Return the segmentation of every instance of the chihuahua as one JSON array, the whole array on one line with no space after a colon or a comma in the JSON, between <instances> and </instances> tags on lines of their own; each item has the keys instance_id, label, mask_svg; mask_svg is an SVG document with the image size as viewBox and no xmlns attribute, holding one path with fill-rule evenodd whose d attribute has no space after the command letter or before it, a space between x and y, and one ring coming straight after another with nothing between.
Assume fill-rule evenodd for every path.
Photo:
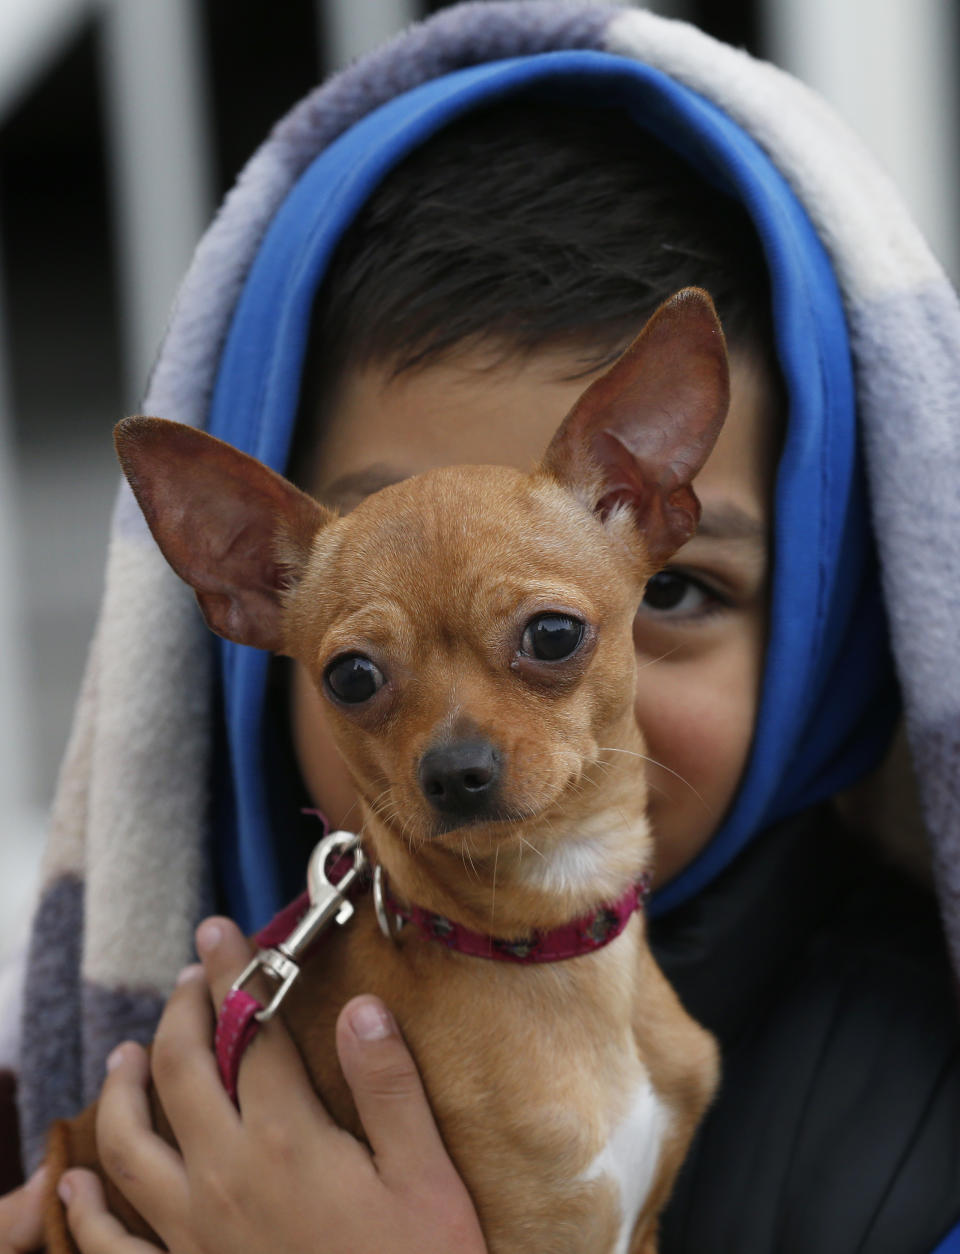
<instances>
[{"instance_id":1,"label":"chihuahua","mask_svg":"<svg viewBox=\"0 0 960 1254\"><path fill-rule=\"evenodd\" d=\"M641 762L645 744L634 715L635 659L631 627L647 581L696 530L700 508L691 483L714 445L730 399L724 338L709 296L687 288L660 307L624 354L579 397L532 474L490 465L435 469L377 492L340 517L263 465L201 431L153 418L128 418L115 431L122 467L167 562L194 589L207 624L222 637L297 659L311 674L361 798L361 842L398 911L432 922L385 937L370 897L357 901L354 919L330 933L281 1010L326 1107L341 1126L364 1136L334 1049L335 1017L352 995L370 991L387 1000L418 1063L449 1153L467 1184L492 1254L655 1254L659 1214L718 1079L717 1051L713 1038L687 1015L648 950L642 910L627 913L604 944L617 904L651 869L653 850ZM69 1165L96 1165L92 1109L52 1133L50 1188ZM591 940L564 961L520 962L542 941L587 918ZM489 953L478 957L449 943L458 932L489 938ZM111 1185L109 1202L136 1231L148 1232ZM52 1219L49 1249L68 1248L62 1213ZM497 949L515 961L485 961Z\"/></svg>"}]
</instances>

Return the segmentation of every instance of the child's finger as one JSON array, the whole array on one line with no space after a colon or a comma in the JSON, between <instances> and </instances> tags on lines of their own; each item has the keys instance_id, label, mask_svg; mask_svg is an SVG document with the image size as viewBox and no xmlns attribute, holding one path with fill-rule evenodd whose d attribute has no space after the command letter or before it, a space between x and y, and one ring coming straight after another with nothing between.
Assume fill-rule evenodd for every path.
<instances>
[{"instance_id":1,"label":"child's finger","mask_svg":"<svg viewBox=\"0 0 960 1254\"><path fill-rule=\"evenodd\" d=\"M76 1170L64 1174L57 1189L66 1208L68 1225L81 1254L157 1254L158 1247L130 1235L119 1221L107 1209L100 1180L91 1172Z\"/></svg>"},{"instance_id":2,"label":"child's finger","mask_svg":"<svg viewBox=\"0 0 960 1254\"><path fill-rule=\"evenodd\" d=\"M415 1063L391 1015L379 999L364 995L347 1003L336 1022L337 1049L343 1073L351 1089L366 1136L374 1152L378 1172L386 1184L395 1185L453 1177L459 1180L441 1139Z\"/></svg>"},{"instance_id":3,"label":"child's finger","mask_svg":"<svg viewBox=\"0 0 960 1254\"><path fill-rule=\"evenodd\" d=\"M243 1122L256 1134L258 1126L276 1127L279 1121L291 1125L306 1123L315 1126L319 1123L336 1127L314 1089L302 1058L282 1020L275 1018L261 1029L247 1048L240 1067L237 1086L240 1111Z\"/></svg>"},{"instance_id":4,"label":"child's finger","mask_svg":"<svg viewBox=\"0 0 960 1254\"><path fill-rule=\"evenodd\" d=\"M261 1029L247 1048L240 1069L238 1083L238 1098L244 1121L252 1126L262 1117L274 1125L278 1117L293 1118L304 1115L313 1120L326 1118L326 1113L313 1088L300 1055L281 1021L277 1019ZM196 941L215 1006L219 1008L231 985L248 961L252 950L251 945L232 921L218 917L203 921L197 930Z\"/></svg>"},{"instance_id":5,"label":"child's finger","mask_svg":"<svg viewBox=\"0 0 960 1254\"><path fill-rule=\"evenodd\" d=\"M162 1217L157 1215L153 1199L162 1194L165 1211L179 1205L181 1212L187 1205L186 1177L181 1156L154 1131L150 1105L146 1091L149 1069L145 1050L127 1042L115 1050L108 1060L108 1074L97 1106L96 1131L98 1152L104 1169L121 1192L155 1229L163 1230ZM94 1195L89 1190L83 1195L89 1201Z\"/></svg>"},{"instance_id":6,"label":"child's finger","mask_svg":"<svg viewBox=\"0 0 960 1254\"><path fill-rule=\"evenodd\" d=\"M197 950L201 958L214 1006L217 1013L231 985L248 963L254 948L233 921L223 917L212 917L203 921L197 929L195 939Z\"/></svg>"},{"instance_id":7,"label":"child's finger","mask_svg":"<svg viewBox=\"0 0 960 1254\"><path fill-rule=\"evenodd\" d=\"M202 969L198 966L184 971L163 1013L152 1048L151 1069L156 1091L184 1159L189 1163L202 1160L235 1137L238 1129L237 1112L223 1088L212 1049L213 1019L208 991Z\"/></svg>"},{"instance_id":8,"label":"child's finger","mask_svg":"<svg viewBox=\"0 0 960 1254\"><path fill-rule=\"evenodd\" d=\"M27 1254L40 1248L43 1240L43 1206L46 1169L41 1167L24 1186L0 1198L0 1254Z\"/></svg>"}]
</instances>

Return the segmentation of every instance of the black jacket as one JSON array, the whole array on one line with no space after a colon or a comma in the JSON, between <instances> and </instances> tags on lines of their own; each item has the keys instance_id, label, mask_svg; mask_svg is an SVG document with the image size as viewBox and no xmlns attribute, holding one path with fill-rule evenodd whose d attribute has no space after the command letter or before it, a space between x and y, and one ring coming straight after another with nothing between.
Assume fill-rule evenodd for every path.
<instances>
[{"instance_id":1,"label":"black jacket","mask_svg":"<svg viewBox=\"0 0 960 1254\"><path fill-rule=\"evenodd\" d=\"M723 1079L718 1097L700 1130L663 1221L661 1254L929 1254L960 1219L960 1013L934 897L882 862L873 846L846 831L826 806L764 834L699 898L650 926L654 952L690 1012L719 1038L723 1056Z\"/></svg>"}]
</instances>

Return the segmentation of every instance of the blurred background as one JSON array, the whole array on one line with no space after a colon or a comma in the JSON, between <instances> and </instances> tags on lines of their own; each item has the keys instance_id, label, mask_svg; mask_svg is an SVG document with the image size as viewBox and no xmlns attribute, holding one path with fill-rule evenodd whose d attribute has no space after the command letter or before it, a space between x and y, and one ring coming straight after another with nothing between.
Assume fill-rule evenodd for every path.
<instances>
[{"instance_id":1,"label":"blurred background","mask_svg":"<svg viewBox=\"0 0 960 1254\"><path fill-rule=\"evenodd\" d=\"M411 22L446 6L427 0L19 0L0 0L0 963L23 935L30 910L45 821L99 600L106 539L117 474L109 433L117 418L136 410L179 278L211 213L273 121L324 76ZM716 36L776 62L818 88L864 136L895 178L950 275L960 274L957 68L960 44L954 0L658 0L646 7L694 22Z\"/></svg>"}]
</instances>

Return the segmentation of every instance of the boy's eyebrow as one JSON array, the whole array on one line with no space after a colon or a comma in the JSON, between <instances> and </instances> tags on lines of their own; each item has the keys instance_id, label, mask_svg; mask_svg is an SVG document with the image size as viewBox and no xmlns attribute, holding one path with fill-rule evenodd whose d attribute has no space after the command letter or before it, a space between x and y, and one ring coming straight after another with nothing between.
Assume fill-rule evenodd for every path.
<instances>
[{"instance_id":1,"label":"boy's eyebrow","mask_svg":"<svg viewBox=\"0 0 960 1254\"><path fill-rule=\"evenodd\" d=\"M714 506L704 505L696 536L703 538L721 540L742 540L757 543L765 543L767 536L767 527L761 520L731 503L722 503Z\"/></svg>"},{"instance_id":2,"label":"boy's eyebrow","mask_svg":"<svg viewBox=\"0 0 960 1254\"><path fill-rule=\"evenodd\" d=\"M324 500L335 502L351 498L362 499L383 488L399 482L409 477L409 472L397 469L386 464L376 463L357 471L350 472L339 477L324 487L318 495Z\"/></svg>"}]
</instances>

